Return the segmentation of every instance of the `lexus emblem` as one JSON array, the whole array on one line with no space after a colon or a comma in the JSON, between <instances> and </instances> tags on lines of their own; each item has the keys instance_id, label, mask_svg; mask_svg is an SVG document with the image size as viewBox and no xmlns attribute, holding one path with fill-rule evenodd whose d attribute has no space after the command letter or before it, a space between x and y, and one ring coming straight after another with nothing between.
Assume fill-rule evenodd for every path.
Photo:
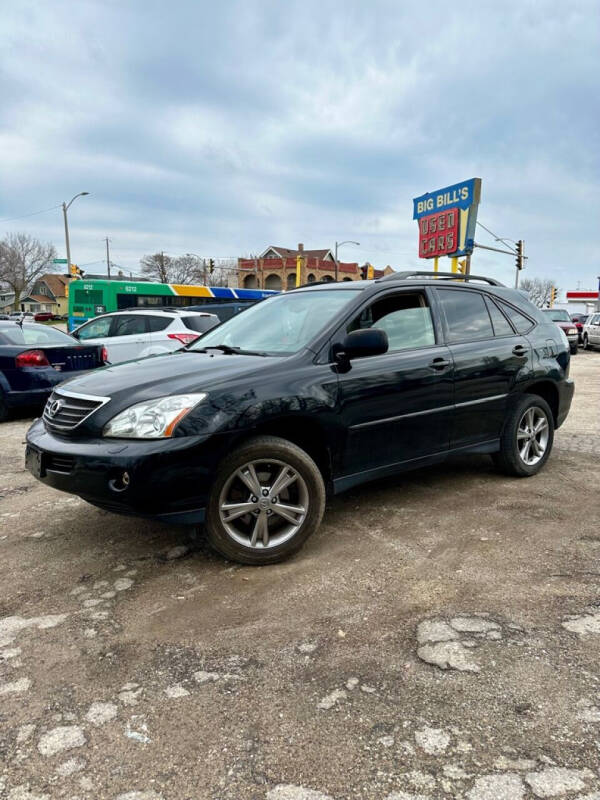
<instances>
[{"instance_id":1,"label":"lexus emblem","mask_svg":"<svg viewBox=\"0 0 600 800\"><path fill-rule=\"evenodd\" d=\"M54 417L58 413L62 407L65 402L59 399L56 399L50 404L48 409L48 413L50 417Z\"/></svg>"}]
</instances>

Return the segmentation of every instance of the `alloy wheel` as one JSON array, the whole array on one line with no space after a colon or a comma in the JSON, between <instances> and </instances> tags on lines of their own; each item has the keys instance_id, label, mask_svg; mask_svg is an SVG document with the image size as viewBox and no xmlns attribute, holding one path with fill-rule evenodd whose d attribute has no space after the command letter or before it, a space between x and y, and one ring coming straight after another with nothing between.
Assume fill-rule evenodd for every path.
<instances>
[{"instance_id":1,"label":"alloy wheel","mask_svg":"<svg viewBox=\"0 0 600 800\"><path fill-rule=\"evenodd\" d=\"M251 461L236 469L225 483L219 497L219 513L221 522L228 534L241 545L255 549L272 549L286 542L298 533L307 516L309 505L309 497L307 485L298 470L283 461L274 459Z\"/></svg>"},{"instance_id":2,"label":"alloy wheel","mask_svg":"<svg viewBox=\"0 0 600 800\"><path fill-rule=\"evenodd\" d=\"M534 466L542 459L547 448L549 435L549 424L546 414L541 408L534 406L527 409L522 416L517 429L517 445L521 459L527 466Z\"/></svg>"}]
</instances>

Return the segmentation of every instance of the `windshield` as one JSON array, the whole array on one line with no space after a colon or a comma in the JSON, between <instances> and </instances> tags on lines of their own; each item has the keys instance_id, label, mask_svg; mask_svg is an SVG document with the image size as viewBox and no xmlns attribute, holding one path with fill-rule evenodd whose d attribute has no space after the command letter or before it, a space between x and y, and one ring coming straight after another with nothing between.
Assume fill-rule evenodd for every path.
<instances>
[{"instance_id":1,"label":"windshield","mask_svg":"<svg viewBox=\"0 0 600 800\"><path fill-rule=\"evenodd\" d=\"M544 313L549 316L550 316L551 320L556 322L560 321L571 322L568 312L564 309L549 309L544 311Z\"/></svg>"},{"instance_id":2,"label":"windshield","mask_svg":"<svg viewBox=\"0 0 600 800\"><path fill-rule=\"evenodd\" d=\"M58 345L71 346L77 344L72 337L58 330L43 325L29 324L22 327L16 324L11 324L10 327L7 325L0 328L0 338L3 342L17 345L60 346Z\"/></svg>"},{"instance_id":3,"label":"windshield","mask_svg":"<svg viewBox=\"0 0 600 800\"><path fill-rule=\"evenodd\" d=\"M336 316L341 309L356 297L355 290L336 289L279 294L254 305L203 336L187 349L192 351L222 345L247 351L256 351L276 355L290 355L302 349Z\"/></svg>"}]
</instances>

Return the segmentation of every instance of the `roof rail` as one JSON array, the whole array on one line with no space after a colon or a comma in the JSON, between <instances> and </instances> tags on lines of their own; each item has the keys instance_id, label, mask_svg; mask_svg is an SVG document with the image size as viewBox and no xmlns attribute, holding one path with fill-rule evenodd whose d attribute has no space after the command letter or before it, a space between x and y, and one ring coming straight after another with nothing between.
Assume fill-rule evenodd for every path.
<instances>
[{"instance_id":1,"label":"roof rail","mask_svg":"<svg viewBox=\"0 0 600 800\"><path fill-rule=\"evenodd\" d=\"M382 282L394 280L405 280L409 278L424 277L431 279L475 281L482 281L494 286L505 286L502 283L494 279L483 276L468 274L445 272L437 272L420 270L395 272L377 280L377 282Z\"/></svg>"}]
</instances>

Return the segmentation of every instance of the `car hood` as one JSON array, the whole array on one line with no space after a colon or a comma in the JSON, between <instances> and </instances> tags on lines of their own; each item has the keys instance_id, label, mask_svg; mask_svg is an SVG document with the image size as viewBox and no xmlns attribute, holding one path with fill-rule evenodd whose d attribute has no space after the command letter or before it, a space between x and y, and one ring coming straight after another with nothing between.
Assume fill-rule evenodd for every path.
<instances>
[{"instance_id":1,"label":"car hood","mask_svg":"<svg viewBox=\"0 0 600 800\"><path fill-rule=\"evenodd\" d=\"M61 384L66 390L96 396L109 397L118 403L122 399L127 399L127 405L161 396L191 392L208 391L227 382L267 370L281 358L220 353L216 352L204 353L197 351L180 351L173 353L153 356L108 367Z\"/></svg>"}]
</instances>

